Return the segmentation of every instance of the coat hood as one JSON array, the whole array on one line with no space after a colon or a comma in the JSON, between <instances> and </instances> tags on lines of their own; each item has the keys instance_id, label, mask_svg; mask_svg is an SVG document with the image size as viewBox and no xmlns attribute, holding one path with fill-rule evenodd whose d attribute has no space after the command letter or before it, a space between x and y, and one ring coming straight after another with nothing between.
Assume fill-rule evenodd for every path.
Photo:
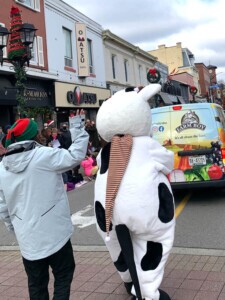
<instances>
[{"instance_id":1,"label":"coat hood","mask_svg":"<svg viewBox=\"0 0 225 300\"><path fill-rule=\"evenodd\" d=\"M20 142L12 144L8 147L5 155L2 160L3 165L6 170L13 173L18 173L22 172L26 169L30 162L36 151L37 147L41 147L41 145L40 145L34 141L22 141L24 142Z\"/></svg>"}]
</instances>

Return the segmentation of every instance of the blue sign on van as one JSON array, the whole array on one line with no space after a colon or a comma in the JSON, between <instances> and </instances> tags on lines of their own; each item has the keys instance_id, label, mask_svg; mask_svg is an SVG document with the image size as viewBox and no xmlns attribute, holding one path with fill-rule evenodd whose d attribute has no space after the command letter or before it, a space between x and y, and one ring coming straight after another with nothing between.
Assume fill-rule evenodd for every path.
<instances>
[{"instance_id":1,"label":"blue sign on van","mask_svg":"<svg viewBox=\"0 0 225 300\"><path fill-rule=\"evenodd\" d=\"M159 126L159 131L162 132L164 131L164 126Z\"/></svg>"}]
</instances>

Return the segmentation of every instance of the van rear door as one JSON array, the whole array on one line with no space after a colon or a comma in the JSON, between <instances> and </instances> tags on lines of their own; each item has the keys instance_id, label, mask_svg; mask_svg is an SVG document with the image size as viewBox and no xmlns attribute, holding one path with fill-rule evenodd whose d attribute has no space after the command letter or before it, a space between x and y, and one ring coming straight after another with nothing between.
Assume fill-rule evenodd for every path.
<instances>
[{"instance_id":1,"label":"van rear door","mask_svg":"<svg viewBox=\"0 0 225 300\"><path fill-rule=\"evenodd\" d=\"M155 120L157 120L157 126L162 126L159 122L160 118L162 123L165 122L163 118L168 118L170 127L166 135L158 130L157 132L153 130L153 135L161 144L166 146L166 148L174 152L174 168L169 177L171 184L181 183L202 182L222 179L224 175L223 163L219 133L216 122L216 117L211 105L206 103L199 104L191 104L179 105L167 107L167 116L160 113L160 109L155 110L153 113L153 124L155 124Z\"/></svg>"}]
</instances>

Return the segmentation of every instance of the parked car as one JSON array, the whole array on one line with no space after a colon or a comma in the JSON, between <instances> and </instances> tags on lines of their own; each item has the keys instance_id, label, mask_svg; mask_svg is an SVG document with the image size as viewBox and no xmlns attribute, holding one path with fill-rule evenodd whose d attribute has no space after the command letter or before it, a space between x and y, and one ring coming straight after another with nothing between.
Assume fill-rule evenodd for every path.
<instances>
[{"instance_id":1,"label":"parked car","mask_svg":"<svg viewBox=\"0 0 225 300\"><path fill-rule=\"evenodd\" d=\"M173 189L193 188L216 187L225 187L225 116L221 106L213 103L197 103L195 104L186 104L162 107L152 109L152 127L153 137L168 149L174 151L174 170L170 173L168 177L171 183Z\"/></svg>"}]
</instances>

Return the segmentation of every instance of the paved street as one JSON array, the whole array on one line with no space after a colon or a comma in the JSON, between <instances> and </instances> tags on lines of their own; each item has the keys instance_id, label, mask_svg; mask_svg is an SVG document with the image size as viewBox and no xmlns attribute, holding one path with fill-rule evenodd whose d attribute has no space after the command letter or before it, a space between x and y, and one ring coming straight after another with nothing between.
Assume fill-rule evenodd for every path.
<instances>
[{"instance_id":1,"label":"paved street","mask_svg":"<svg viewBox=\"0 0 225 300\"><path fill-rule=\"evenodd\" d=\"M202 190L192 192L190 198L176 220L176 232L175 236L174 247L189 248L212 249L222 250L225 249L225 190ZM75 226L75 230L72 238L72 242L74 245L85 246L104 246L104 242L97 233L95 223L93 202L94 194L94 182L89 182L75 190L69 192L68 194L72 217L73 222ZM0 221L0 246L13 246L17 245L17 241L13 235L8 233L3 223ZM184 191L175 193L175 203L177 209L178 207L188 192Z\"/></svg>"},{"instance_id":2,"label":"paved street","mask_svg":"<svg viewBox=\"0 0 225 300\"><path fill-rule=\"evenodd\" d=\"M225 300L225 256L205 255L184 254L172 253L170 256L166 267L165 274L161 287L170 294L172 300ZM71 289L71 300L81 300L85 299L94 300L126 300L131 299L127 294L107 252L83 251L75 251L76 269L74 278ZM1 300L22 300L29 299L28 295L27 286L26 275L24 271L20 255L18 251L0 251L0 282ZM52 275L49 286L51 296L53 289L53 282Z\"/></svg>"},{"instance_id":3,"label":"paved street","mask_svg":"<svg viewBox=\"0 0 225 300\"><path fill-rule=\"evenodd\" d=\"M225 300L225 254L224 219L225 191L209 191L193 192L177 218L176 234L174 247L167 263L164 277L161 288L168 292L172 300ZM72 285L70 299L86 299L129 300L130 296L126 292L106 249L95 228L94 220L93 199L94 193L93 182L89 182L78 189L68 193L73 222L76 228L72 240L77 267ZM6 231L4 224L0 223L1 244L0 251L0 287L1 295L0 299L15 300L29 299L28 295L26 278L17 244L16 239ZM176 209L181 204L186 194L185 192L175 192ZM50 286L50 294L53 290L53 280L51 277Z\"/></svg>"}]
</instances>

